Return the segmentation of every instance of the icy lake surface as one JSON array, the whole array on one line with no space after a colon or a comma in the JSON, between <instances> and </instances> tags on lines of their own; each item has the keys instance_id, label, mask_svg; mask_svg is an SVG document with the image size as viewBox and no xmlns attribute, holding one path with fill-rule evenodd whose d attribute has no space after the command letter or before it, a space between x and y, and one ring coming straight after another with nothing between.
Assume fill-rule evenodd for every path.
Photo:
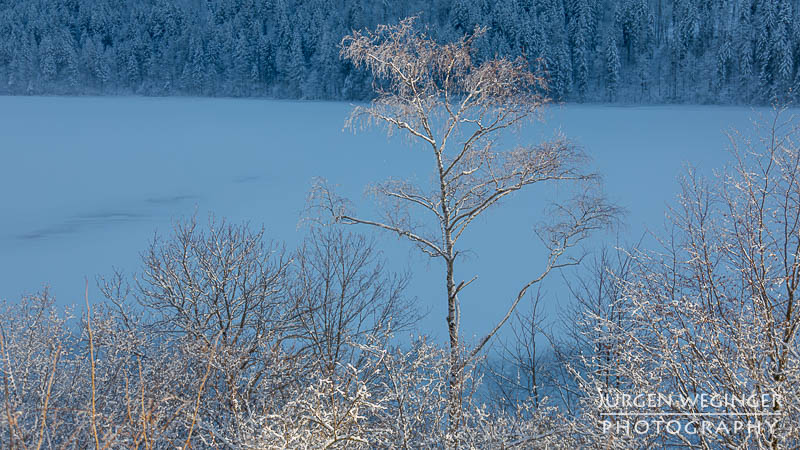
<instances>
[{"instance_id":1,"label":"icy lake surface","mask_svg":"<svg viewBox=\"0 0 800 450\"><path fill-rule=\"evenodd\" d=\"M112 266L130 273L139 269L139 255L155 232L168 234L173 221L197 213L202 224L210 214L265 227L267 236L295 246L304 232L298 225L313 178L325 177L369 216L370 211L363 188L391 176L426 180L429 155L399 139L388 140L380 130L354 134L341 128L352 106L345 103L210 99L0 97L0 298L12 302L49 284L60 304L81 304L85 279L112 272ZM638 107L568 105L548 109L544 122L524 128L520 141L535 142L559 129L593 156L595 169L604 176L608 195L628 210L622 239L634 241L647 229L659 231L664 223L664 208L677 194L677 178L687 161L708 173L728 161L726 128L750 129L750 119L768 110L745 107L684 106ZM531 225L541 218L534 193L515 199L490 212L465 239L471 251L461 277L481 276L462 296L463 327L468 335L486 332L525 281L543 267ZM378 243L395 269L412 271L411 293L429 314L422 328L441 338L444 334L443 286L438 280L439 263L428 261L392 236L380 235ZM561 277L556 275L546 287L548 309L554 311L564 299Z\"/></svg>"}]
</instances>

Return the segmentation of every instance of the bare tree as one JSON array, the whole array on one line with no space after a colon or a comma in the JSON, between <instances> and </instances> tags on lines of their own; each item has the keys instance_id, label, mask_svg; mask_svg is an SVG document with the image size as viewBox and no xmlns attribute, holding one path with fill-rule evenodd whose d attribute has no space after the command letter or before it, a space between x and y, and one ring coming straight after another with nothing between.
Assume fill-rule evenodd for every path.
<instances>
[{"instance_id":1,"label":"bare tree","mask_svg":"<svg viewBox=\"0 0 800 450\"><path fill-rule=\"evenodd\" d=\"M176 223L173 236L166 240L156 237L143 257L143 271L137 280L137 301L151 311L158 324L166 331L178 331L209 344L213 336L220 335L221 345L257 345L258 339L279 324L286 309L283 297L286 273L289 261L283 250L274 244L264 242L262 230L251 231L247 225L236 225L210 219L207 227L198 227L195 217Z\"/></svg>"},{"instance_id":2,"label":"bare tree","mask_svg":"<svg viewBox=\"0 0 800 450\"><path fill-rule=\"evenodd\" d=\"M628 279L633 263L632 253L641 246L641 240L636 244L624 248L618 243L614 248L602 247L590 262L581 266L576 273L563 277L568 288L570 301L560 317L562 333L548 335L556 364L551 367L547 382L558 394L560 403L570 415L577 416L580 410L581 393L574 381L576 374L584 374L588 372L601 379L606 387L619 385L619 379L614 376L621 371L609 372L608 367L622 363L615 353L621 348L619 337L609 331L609 323L615 329L622 326L625 312L624 308L620 307L620 300L623 296L622 283Z\"/></svg>"},{"instance_id":3,"label":"bare tree","mask_svg":"<svg viewBox=\"0 0 800 450\"><path fill-rule=\"evenodd\" d=\"M318 185L312 195L315 206L326 208L339 223L368 225L396 233L412 242L426 255L443 260L450 356L449 409L451 436L455 436L461 417L462 371L467 361L476 356L509 318L528 290L557 268L577 263L580 257L566 257L565 252L593 231L608 226L617 212L596 191L597 176L583 169L587 159L581 150L563 139L502 151L497 143L501 132L514 129L537 117L547 100L541 93L546 86L543 76L529 71L525 60L494 59L480 63L473 61L472 43L486 31L481 29L453 43L439 44L417 29L411 17L395 25L377 27L375 31L355 32L342 40L342 56L357 66L365 67L374 74L377 97L367 106L357 107L348 122L349 126L379 124L402 132L431 152L431 185L417 184L402 180L391 180L376 187L374 191L383 209L383 217L373 220L358 217L345 207L346 203L323 184ZM475 219L513 193L546 182L578 182L582 185L573 201L556 205L548 216L554 220L539 228L539 235L548 250L543 271L524 283L502 319L474 346L466 351L460 338L459 294L477 277L460 280L456 268L463 251L458 241Z\"/></svg>"},{"instance_id":4,"label":"bare tree","mask_svg":"<svg viewBox=\"0 0 800 450\"><path fill-rule=\"evenodd\" d=\"M543 313L540 302L542 297L540 290L532 300L529 308L516 310L509 325L511 332L509 338L500 340L494 359L487 361L486 371L489 376L491 394L494 402L504 409L516 409L519 402L532 399L534 407L538 407L542 396L543 370L546 363L547 348L542 349L545 327Z\"/></svg>"},{"instance_id":5,"label":"bare tree","mask_svg":"<svg viewBox=\"0 0 800 450\"><path fill-rule=\"evenodd\" d=\"M197 372L210 369L194 432L232 448L241 447L252 437L254 421L309 399L308 385L318 386L317 394L343 395L353 389L353 374L371 374L362 368L367 362L359 346L368 343L385 346L397 331L407 330L417 319L411 303L403 296L408 277L389 273L373 243L361 235L344 232L341 226L312 227L301 247L288 258L278 245L264 243L262 230L210 220L208 227L199 227L194 218L176 223L173 236L155 240L143 256L144 268L132 293L143 310L135 314L125 298L130 294L120 273L101 285L103 292L115 305L122 324L131 323L134 330L144 328L187 350L199 345L214 349L193 359L191 350L182 358ZM362 375L357 382L370 383L371 379ZM134 316L145 317L147 321L135 320Z\"/></svg>"},{"instance_id":6,"label":"bare tree","mask_svg":"<svg viewBox=\"0 0 800 450\"><path fill-rule=\"evenodd\" d=\"M530 397L535 407L539 406L541 398L546 397L571 417L579 416L583 394L574 379L588 372L603 380L606 387L619 385L619 380L615 376L621 369L611 373L607 368L621 361L614 353L620 349L617 335L608 332L607 323L613 323L617 327L622 326L624 309L619 307L619 300L622 296L622 282L627 279L633 263L631 254L641 242L624 250L618 243L615 248L601 247L590 260L571 271L561 272L567 290L565 306L559 313L558 322L547 324L541 310L542 292L537 292L529 309L518 309L510 325L511 331L509 338L501 340L495 360L488 367L494 400L507 409Z\"/></svg>"},{"instance_id":7,"label":"bare tree","mask_svg":"<svg viewBox=\"0 0 800 450\"><path fill-rule=\"evenodd\" d=\"M404 297L404 290L408 282L408 276L389 273L372 241L364 236L346 232L339 226L311 228L308 238L296 253L291 269L292 279L288 294L297 319L297 338L306 343L312 359L320 364L322 371L329 375L334 368L343 364L352 364L356 369L360 367L357 343L378 339L385 345L394 334L409 329L418 319L411 302Z\"/></svg>"},{"instance_id":8,"label":"bare tree","mask_svg":"<svg viewBox=\"0 0 800 450\"><path fill-rule=\"evenodd\" d=\"M184 338L187 343L215 349L211 363L212 371L206 387L208 395L203 404L202 416L206 419L200 426L220 430L227 429L250 407L256 407L265 395L280 396L294 378L299 365L275 361L297 353L285 351L296 331L295 315L287 296L288 270L291 260L280 246L265 241L262 230L251 230L247 224L232 224L210 218L207 227L198 226L195 217L176 223L173 235L165 239L156 237L143 255L143 272L137 276L133 295L150 321L148 328L154 333ZM209 363L209 358L196 358L194 370L201 373ZM102 288L112 300L117 290L113 283ZM291 371L278 373L279 368Z\"/></svg>"},{"instance_id":9,"label":"bare tree","mask_svg":"<svg viewBox=\"0 0 800 450\"><path fill-rule=\"evenodd\" d=\"M797 140L800 129L793 118L787 119L778 111L770 121L758 125L755 140L750 133L731 133L733 164L708 181L691 169L682 180L677 206L670 211L671 229L657 251L630 251L631 270L627 278L618 280L621 296L613 302L617 315L595 315L595 326L584 333L593 344L614 356L587 361L599 370L585 372L578 379L587 399L584 417L587 438L606 449L676 445L700 448L796 448L800 442L800 345L797 334L800 323L797 301L800 272L800 145ZM642 437L623 432L602 433L597 425L610 408L597 401L598 392L611 396L656 393L695 398L750 398L758 395L759 401L740 404L727 401L712 406L711 414L722 416L730 432L680 433L652 432ZM662 405L648 413L678 414L687 422L702 424L710 411L696 403L676 402ZM732 419L759 426L736 429Z\"/></svg>"}]
</instances>

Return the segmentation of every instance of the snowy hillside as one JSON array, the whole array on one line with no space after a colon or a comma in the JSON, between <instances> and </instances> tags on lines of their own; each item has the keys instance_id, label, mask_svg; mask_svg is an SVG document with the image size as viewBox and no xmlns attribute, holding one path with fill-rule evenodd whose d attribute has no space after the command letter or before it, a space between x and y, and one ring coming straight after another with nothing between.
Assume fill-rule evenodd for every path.
<instances>
[{"instance_id":1,"label":"snowy hillside","mask_svg":"<svg viewBox=\"0 0 800 450\"><path fill-rule=\"evenodd\" d=\"M116 94L266 97L317 99L365 99L372 95L370 76L339 59L339 43L346 33L418 14L432 36L441 41L454 41L478 26L489 27L487 36L475 44L478 60L500 55L512 58L523 55L550 75L550 94L558 100L635 103L767 103L775 99L794 99L800 79L800 25L797 1L788 0L512 0L490 1L452 0L398 2L357 0L319 1L269 0L162 1L72 0L20 1L0 1L0 94Z\"/></svg>"}]
</instances>

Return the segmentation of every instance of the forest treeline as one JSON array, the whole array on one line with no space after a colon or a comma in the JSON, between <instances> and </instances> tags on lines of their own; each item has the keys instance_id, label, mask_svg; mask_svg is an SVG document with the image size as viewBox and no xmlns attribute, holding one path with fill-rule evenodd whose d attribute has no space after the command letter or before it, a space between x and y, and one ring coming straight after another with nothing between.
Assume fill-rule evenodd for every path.
<instances>
[{"instance_id":1,"label":"forest treeline","mask_svg":"<svg viewBox=\"0 0 800 450\"><path fill-rule=\"evenodd\" d=\"M0 0L0 94L180 95L293 98L304 99L366 99L373 95L371 76L339 58L339 41L349 32L417 14L436 40L453 41L478 26L489 27L487 35L476 43L476 58L522 55L549 74L550 95L557 100L639 103L666 102L716 103L762 103L792 100L799 84L800 42L796 0L447 0L398 2L357 0L185 0L181 1L149 0L130 2L119 0Z\"/></svg>"}]
</instances>

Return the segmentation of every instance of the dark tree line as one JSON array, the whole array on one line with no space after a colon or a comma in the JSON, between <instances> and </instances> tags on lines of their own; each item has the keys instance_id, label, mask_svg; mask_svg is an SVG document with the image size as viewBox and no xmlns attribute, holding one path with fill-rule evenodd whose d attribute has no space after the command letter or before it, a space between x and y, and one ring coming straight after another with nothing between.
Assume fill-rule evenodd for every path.
<instances>
[{"instance_id":1,"label":"dark tree line","mask_svg":"<svg viewBox=\"0 0 800 450\"><path fill-rule=\"evenodd\" d=\"M372 96L370 77L339 58L339 42L348 32L418 14L438 40L455 40L480 24L491 29L477 46L476 57L481 60L496 56L525 56L534 64L541 64L549 73L551 94L555 99L575 101L758 103L792 99L798 77L800 31L795 0L449 0L396 2L357 0L185 0L181 1L61 0L23 1L1 0L0 5L0 94L108 94L242 96L318 99L364 99Z\"/></svg>"}]
</instances>

